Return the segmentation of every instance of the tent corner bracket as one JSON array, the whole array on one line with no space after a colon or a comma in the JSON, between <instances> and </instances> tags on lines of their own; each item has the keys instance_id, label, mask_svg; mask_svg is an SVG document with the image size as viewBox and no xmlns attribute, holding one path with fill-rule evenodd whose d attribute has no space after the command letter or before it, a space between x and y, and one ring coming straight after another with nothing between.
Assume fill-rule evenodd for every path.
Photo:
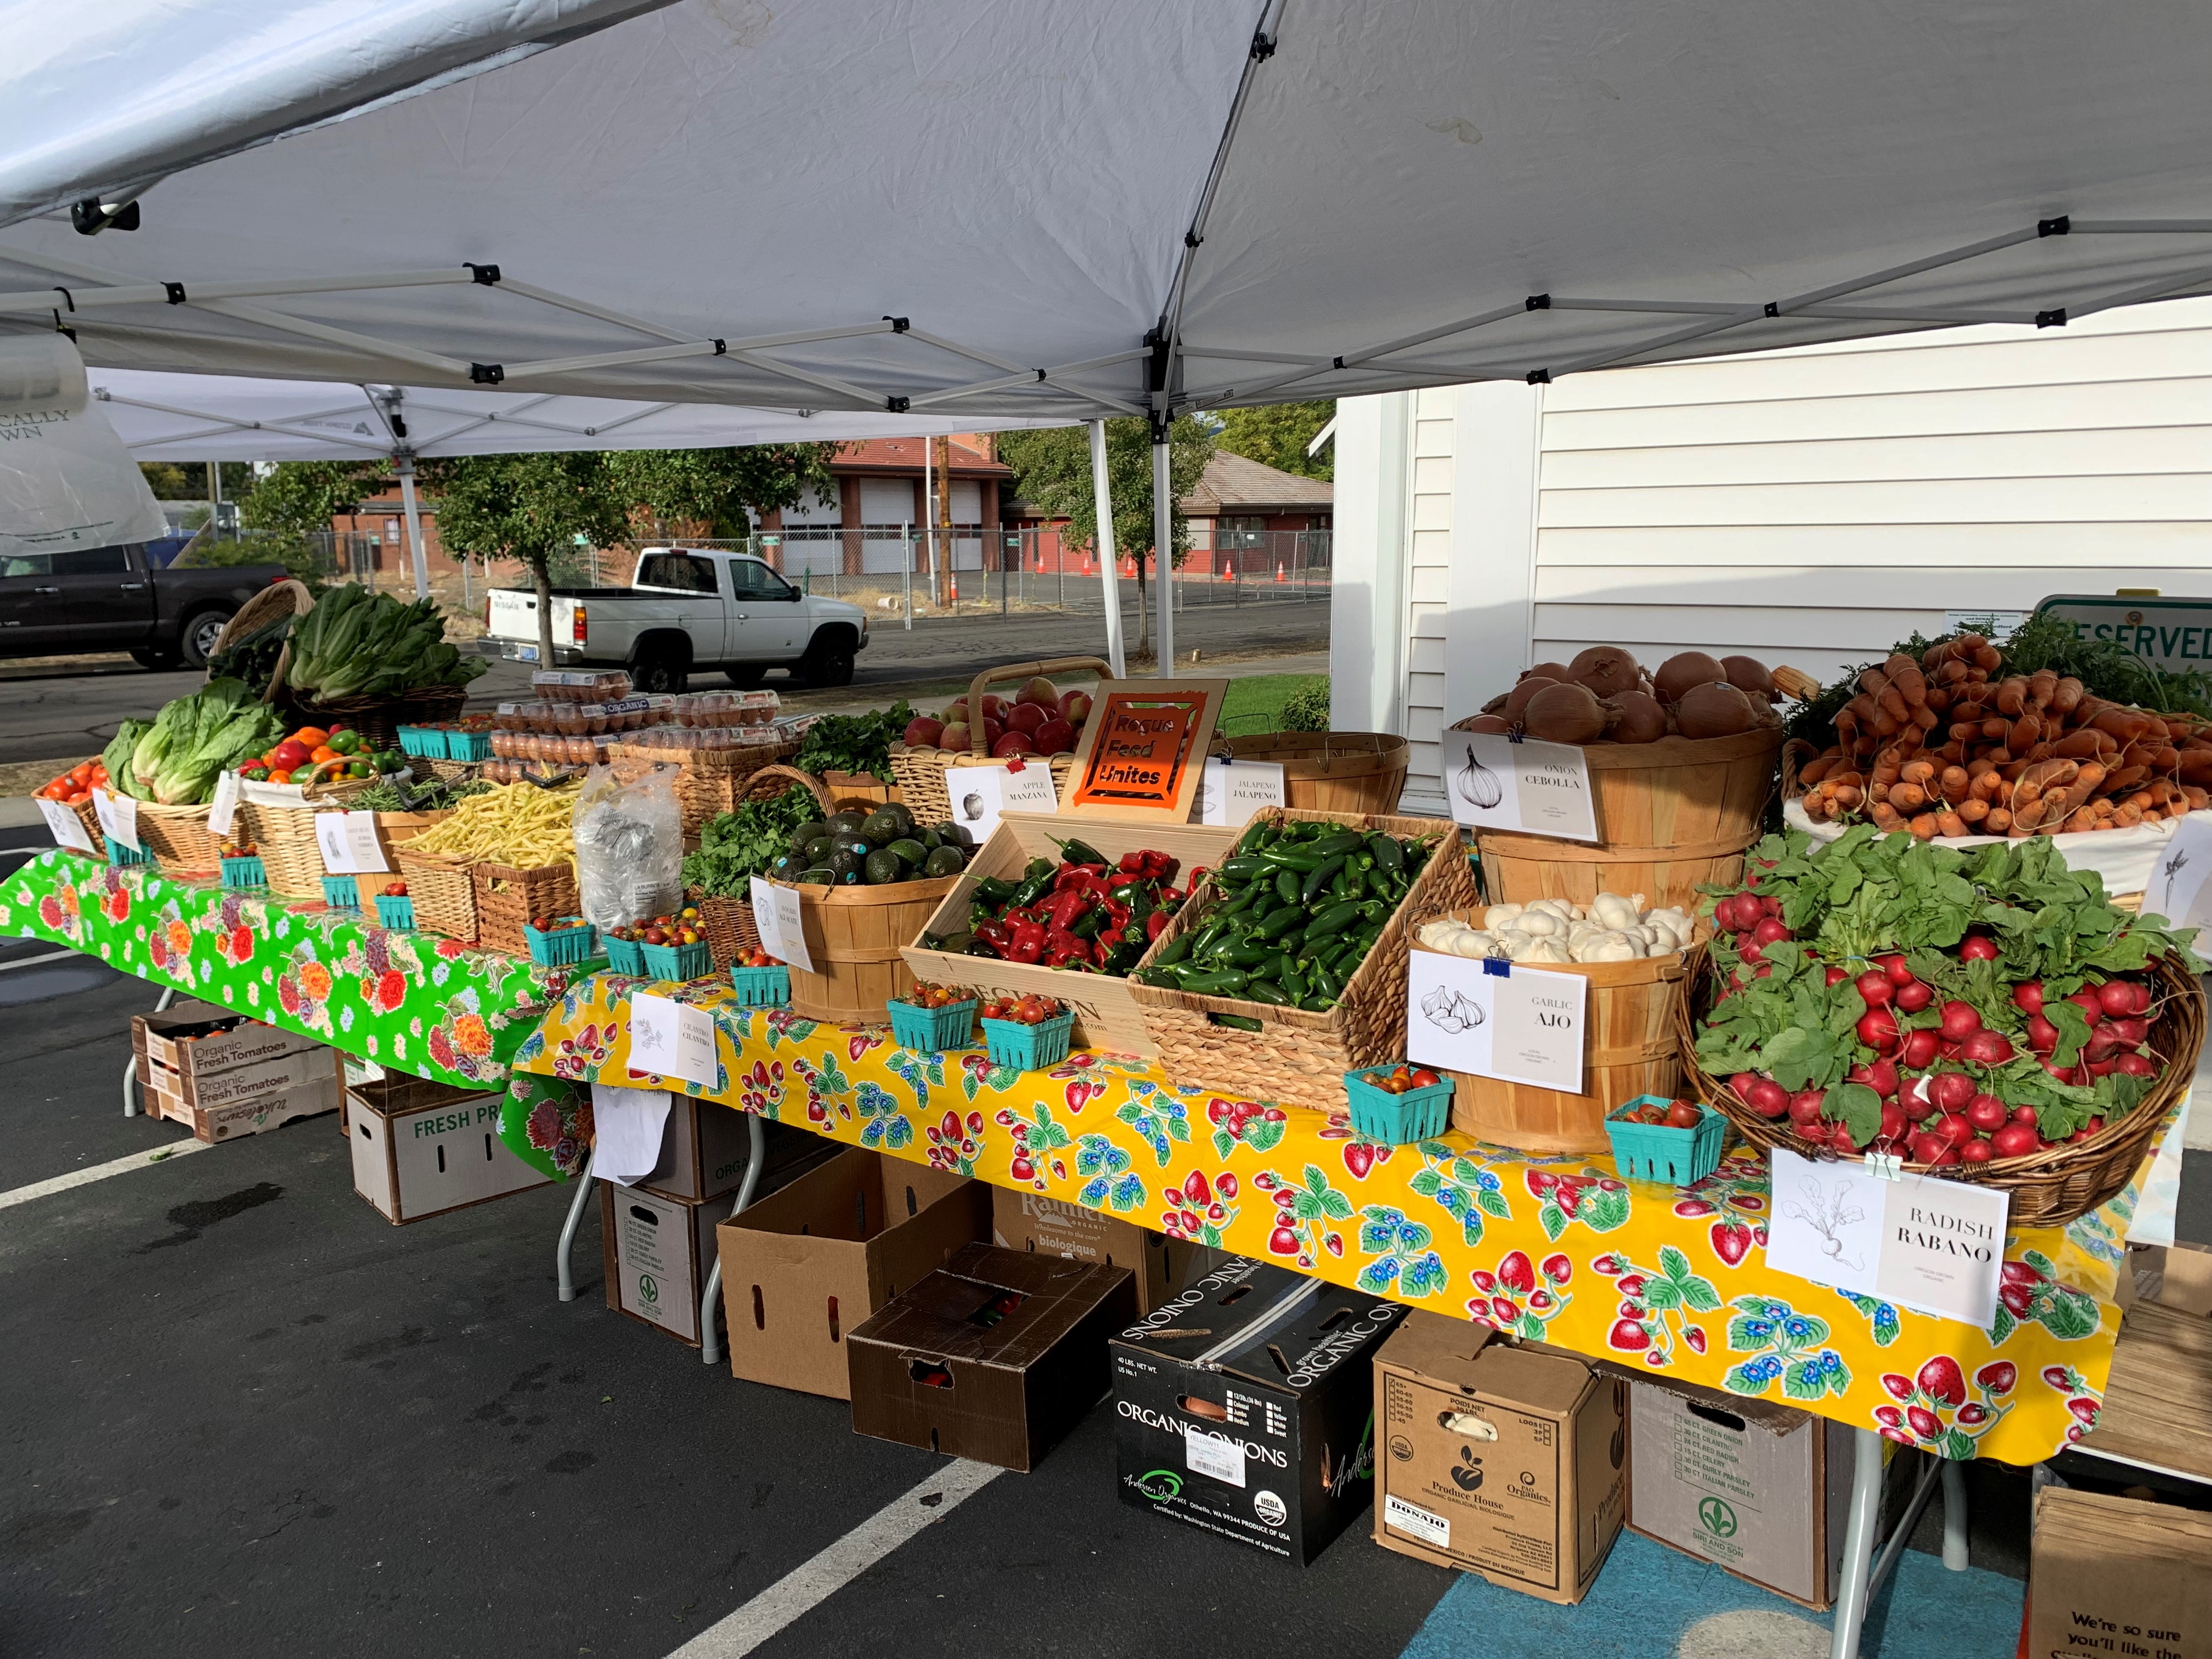
<instances>
[{"instance_id":1,"label":"tent corner bracket","mask_svg":"<svg viewBox=\"0 0 2212 1659\"><path fill-rule=\"evenodd\" d=\"M501 279L501 267L495 263L480 264L464 260L463 266L471 272L472 282L477 285L497 286Z\"/></svg>"}]
</instances>

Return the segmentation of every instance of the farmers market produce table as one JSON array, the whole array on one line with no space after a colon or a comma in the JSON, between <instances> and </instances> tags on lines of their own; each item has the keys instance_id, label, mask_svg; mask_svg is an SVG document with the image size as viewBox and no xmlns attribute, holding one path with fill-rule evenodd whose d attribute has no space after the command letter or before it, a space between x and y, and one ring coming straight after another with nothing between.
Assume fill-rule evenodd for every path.
<instances>
[{"instance_id":1,"label":"farmers market produce table","mask_svg":"<svg viewBox=\"0 0 2212 1659\"><path fill-rule=\"evenodd\" d=\"M399 1071L462 1087L483 1090L506 1081L509 1060L568 982L565 971L422 933L388 932L361 915L164 875L150 866L117 867L62 849L40 854L0 884L0 933L27 934L70 946L152 983L177 989Z\"/></svg>"}]
</instances>

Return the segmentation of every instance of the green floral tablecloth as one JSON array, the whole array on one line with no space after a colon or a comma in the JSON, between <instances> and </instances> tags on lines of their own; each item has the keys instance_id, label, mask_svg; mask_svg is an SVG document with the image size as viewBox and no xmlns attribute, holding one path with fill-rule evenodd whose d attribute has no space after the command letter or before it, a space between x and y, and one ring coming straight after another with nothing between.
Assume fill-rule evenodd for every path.
<instances>
[{"instance_id":1,"label":"green floral tablecloth","mask_svg":"<svg viewBox=\"0 0 2212 1659\"><path fill-rule=\"evenodd\" d=\"M28 934L81 950L121 970L323 1042L396 1070L464 1087L481 1088L506 1080L513 1055L567 987L566 971L422 933L389 932L362 915L167 877L151 866L118 868L58 848L40 855L0 884L0 934Z\"/></svg>"}]
</instances>

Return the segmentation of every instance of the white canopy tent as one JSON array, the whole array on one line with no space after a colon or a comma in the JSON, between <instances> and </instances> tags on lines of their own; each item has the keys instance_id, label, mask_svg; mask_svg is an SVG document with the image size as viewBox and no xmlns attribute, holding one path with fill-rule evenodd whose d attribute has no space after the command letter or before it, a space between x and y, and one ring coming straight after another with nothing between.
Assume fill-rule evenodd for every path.
<instances>
[{"instance_id":1,"label":"white canopy tent","mask_svg":"<svg viewBox=\"0 0 2212 1659\"><path fill-rule=\"evenodd\" d=\"M1975 8L1838 8L1796 0L1738 19L1692 0L1565 0L1545 7L1255 0L1195 9L1174 1L990 0L955 9L810 0L784 8L683 0L503 66L202 164L206 141L129 155L107 183L170 173L141 198L143 228L87 242L58 204L0 233L0 325L75 328L94 365L939 416L975 423L1146 412L1156 420L1194 407L1514 378L1972 321L2041 322L2212 284L2212 30L2185 0L2088 14L2045 0ZM80 158L99 149L99 97L40 106ZM216 42L252 39L250 8L185 5ZM61 0L17 0L22 27L65 32ZM0 70L0 106L52 71L37 62ZM1173 652L1164 580L1163 661Z\"/></svg>"}]
</instances>

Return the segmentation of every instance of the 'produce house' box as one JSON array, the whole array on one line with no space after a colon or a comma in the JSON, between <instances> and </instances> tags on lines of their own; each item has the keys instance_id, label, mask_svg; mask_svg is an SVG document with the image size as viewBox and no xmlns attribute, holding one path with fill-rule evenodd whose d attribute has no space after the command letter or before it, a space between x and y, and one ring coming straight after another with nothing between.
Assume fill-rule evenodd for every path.
<instances>
[{"instance_id":1,"label":"'produce house' box","mask_svg":"<svg viewBox=\"0 0 2212 1659\"><path fill-rule=\"evenodd\" d=\"M1850 1425L1790 1407L1677 1382L1658 1383L1639 1379L1629 1382L1630 1472L1626 1518L1628 1528L1715 1565L1818 1612L1829 1608L1841 1580L1844 1531L1853 1475Z\"/></svg>"},{"instance_id":2,"label":"'produce house' box","mask_svg":"<svg viewBox=\"0 0 2212 1659\"><path fill-rule=\"evenodd\" d=\"M993 1188L993 1242L997 1247L1098 1265L1127 1267L1133 1273L1137 1313L1147 1313L1178 1288L1196 1245L1144 1227L1038 1194Z\"/></svg>"},{"instance_id":3,"label":"'produce house' box","mask_svg":"<svg viewBox=\"0 0 2212 1659\"><path fill-rule=\"evenodd\" d=\"M1106 1394L1109 1382L1107 1340L1136 1316L1130 1271L972 1243L891 1301L852 1333L848 1346L854 1431L1026 1472Z\"/></svg>"},{"instance_id":4,"label":"'produce house' box","mask_svg":"<svg viewBox=\"0 0 2212 1659\"><path fill-rule=\"evenodd\" d=\"M603 1247L607 1306L641 1322L656 1327L694 1348L701 1345L699 1310L706 1278L714 1258L715 1225L725 1208L710 1201L686 1201L609 1182L601 1182Z\"/></svg>"},{"instance_id":5,"label":"'produce house' box","mask_svg":"<svg viewBox=\"0 0 2212 1659\"><path fill-rule=\"evenodd\" d=\"M319 1048L317 1040L252 1020L214 1005L195 1001L178 1003L166 1012L135 1016L133 1021L134 1040L143 1055L188 1079L267 1061Z\"/></svg>"},{"instance_id":6,"label":"'produce house' box","mask_svg":"<svg viewBox=\"0 0 2212 1659\"><path fill-rule=\"evenodd\" d=\"M1373 1476L1374 1352L1407 1311L1401 1306L1243 1258L1231 1258L1126 1328L1113 1342L1117 1480L1122 1502L1307 1565L1368 1507Z\"/></svg>"},{"instance_id":7,"label":"'produce house' box","mask_svg":"<svg viewBox=\"0 0 2212 1659\"><path fill-rule=\"evenodd\" d=\"M1378 1458L1374 1538L1385 1547L1437 1565L1474 1571L1493 1583L1564 1605L1579 1601L1593 1582L1623 1522L1626 1495L1626 1383L1598 1375L1582 1359L1556 1347L1498 1340L1484 1327L1437 1315L1414 1311L1376 1359L1376 1432L1384 1449Z\"/></svg>"},{"instance_id":8,"label":"'produce house' box","mask_svg":"<svg viewBox=\"0 0 2212 1659\"><path fill-rule=\"evenodd\" d=\"M664 1197L686 1200L708 1200L734 1190L741 1183L750 1157L745 1115L730 1107L672 1091L659 1158L653 1168L635 1182Z\"/></svg>"},{"instance_id":9,"label":"'produce house' box","mask_svg":"<svg viewBox=\"0 0 2212 1659\"><path fill-rule=\"evenodd\" d=\"M346 1091L349 1145L356 1191L398 1225L550 1183L552 1178L518 1158L498 1135L502 1093L471 1091L410 1076L394 1074Z\"/></svg>"},{"instance_id":10,"label":"'produce house' box","mask_svg":"<svg viewBox=\"0 0 2212 1659\"><path fill-rule=\"evenodd\" d=\"M732 1373L741 1379L842 1399L851 1397L844 1337L902 1290L944 1264L962 1246L990 1237L990 1188L987 1184L852 1147L721 1223L716 1228Z\"/></svg>"}]
</instances>

